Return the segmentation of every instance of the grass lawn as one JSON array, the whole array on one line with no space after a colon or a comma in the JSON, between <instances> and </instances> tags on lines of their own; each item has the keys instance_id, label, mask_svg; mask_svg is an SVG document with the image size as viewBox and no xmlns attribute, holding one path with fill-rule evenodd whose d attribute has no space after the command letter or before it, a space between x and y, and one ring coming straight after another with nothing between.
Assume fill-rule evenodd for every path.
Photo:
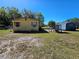
<instances>
[{"instance_id":1,"label":"grass lawn","mask_svg":"<svg viewBox=\"0 0 79 59\"><path fill-rule=\"evenodd\" d=\"M77 31L73 31L75 32L61 33L54 33L56 32L48 33L23 33L25 34L21 33L15 35L21 37L22 36L35 37L45 39L41 42L45 45L42 47L34 47L33 46L32 51L31 55L33 52L34 57L35 55L34 59L79 59L79 32ZM0 36L3 37L1 36L6 37L4 36L10 33L10 30L0 30Z\"/></svg>"},{"instance_id":2,"label":"grass lawn","mask_svg":"<svg viewBox=\"0 0 79 59\"><path fill-rule=\"evenodd\" d=\"M4 36L10 33L10 30L0 30L0 37Z\"/></svg>"}]
</instances>

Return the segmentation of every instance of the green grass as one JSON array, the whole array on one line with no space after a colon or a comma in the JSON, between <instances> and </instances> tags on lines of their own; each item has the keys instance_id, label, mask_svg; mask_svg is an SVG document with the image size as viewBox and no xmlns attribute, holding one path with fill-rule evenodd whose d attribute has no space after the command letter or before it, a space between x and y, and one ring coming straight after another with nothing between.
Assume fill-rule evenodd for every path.
<instances>
[{"instance_id":1,"label":"green grass","mask_svg":"<svg viewBox=\"0 0 79 59\"><path fill-rule=\"evenodd\" d=\"M10 33L10 30L0 30L0 37L4 36Z\"/></svg>"},{"instance_id":2,"label":"green grass","mask_svg":"<svg viewBox=\"0 0 79 59\"><path fill-rule=\"evenodd\" d=\"M53 33L27 33L23 34L19 33L21 34L17 34L15 35L21 37L22 36L35 37L43 39L45 39L41 42L45 45L42 47L32 47L31 52L30 50L31 54L35 55L34 56L34 59L79 59L79 32L77 31L74 32L62 33L51 32ZM8 34L11 33L10 30L0 30L0 36L4 36L3 37Z\"/></svg>"}]
</instances>

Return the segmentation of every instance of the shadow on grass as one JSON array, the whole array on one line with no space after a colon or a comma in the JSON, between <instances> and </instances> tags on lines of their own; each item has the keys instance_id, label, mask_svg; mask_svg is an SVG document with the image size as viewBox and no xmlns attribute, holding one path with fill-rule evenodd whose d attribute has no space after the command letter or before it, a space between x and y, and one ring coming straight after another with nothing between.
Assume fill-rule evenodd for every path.
<instances>
[{"instance_id":1,"label":"shadow on grass","mask_svg":"<svg viewBox=\"0 0 79 59\"><path fill-rule=\"evenodd\" d=\"M8 28L0 28L0 30L8 30Z\"/></svg>"},{"instance_id":2,"label":"shadow on grass","mask_svg":"<svg viewBox=\"0 0 79 59\"><path fill-rule=\"evenodd\" d=\"M64 34L71 34L68 32L59 32L57 33Z\"/></svg>"},{"instance_id":3,"label":"shadow on grass","mask_svg":"<svg viewBox=\"0 0 79 59\"><path fill-rule=\"evenodd\" d=\"M63 34L72 34L69 32L79 32L79 30L73 30L75 31L70 31L58 32L56 33Z\"/></svg>"},{"instance_id":4,"label":"shadow on grass","mask_svg":"<svg viewBox=\"0 0 79 59\"><path fill-rule=\"evenodd\" d=\"M79 30L75 30L77 31L73 31L75 32L79 32Z\"/></svg>"},{"instance_id":5,"label":"shadow on grass","mask_svg":"<svg viewBox=\"0 0 79 59\"><path fill-rule=\"evenodd\" d=\"M64 34L71 34L69 32L65 31L61 32L57 32L55 33Z\"/></svg>"},{"instance_id":6,"label":"shadow on grass","mask_svg":"<svg viewBox=\"0 0 79 59\"><path fill-rule=\"evenodd\" d=\"M31 33L29 34L40 33L49 33L43 29L38 30L40 31L14 31L14 33L29 33L27 34Z\"/></svg>"},{"instance_id":7,"label":"shadow on grass","mask_svg":"<svg viewBox=\"0 0 79 59\"><path fill-rule=\"evenodd\" d=\"M79 30L75 30L73 31L69 31L72 32L79 32Z\"/></svg>"}]
</instances>

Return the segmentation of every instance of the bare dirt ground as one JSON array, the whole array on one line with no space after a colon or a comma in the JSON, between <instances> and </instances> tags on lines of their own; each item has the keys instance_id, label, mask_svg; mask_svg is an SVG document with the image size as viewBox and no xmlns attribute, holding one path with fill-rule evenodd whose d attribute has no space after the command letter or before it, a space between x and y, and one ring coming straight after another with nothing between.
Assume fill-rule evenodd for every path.
<instances>
[{"instance_id":1,"label":"bare dirt ground","mask_svg":"<svg viewBox=\"0 0 79 59\"><path fill-rule=\"evenodd\" d=\"M32 52L32 48L36 47L34 46L39 47L43 45L40 41L40 38L26 37L27 36L23 37L16 37L16 34L9 34L4 37L0 37L0 59L28 59L26 58L31 59L33 58ZM31 51L31 52L30 53L30 51Z\"/></svg>"}]
</instances>

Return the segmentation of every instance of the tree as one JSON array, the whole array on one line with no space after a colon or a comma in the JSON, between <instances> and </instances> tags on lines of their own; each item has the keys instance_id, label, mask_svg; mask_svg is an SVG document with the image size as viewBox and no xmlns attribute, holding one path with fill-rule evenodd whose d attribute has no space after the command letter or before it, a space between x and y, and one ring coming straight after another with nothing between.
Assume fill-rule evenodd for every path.
<instances>
[{"instance_id":1,"label":"tree","mask_svg":"<svg viewBox=\"0 0 79 59\"><path fill-rule=\"evenodd\" d=\"M20 12L17 8L12 7L12 8L7 7L6 9L7 15L7 17L10 23L11 26L12 24L12 20L15 20L17 18L21 18L22 16Z\"/></svg>"},{"instance_id":2,"label":"tree","mask_svg":"<svg viewBox=\"0 0 79 59\"><path fill-rule=\"evenodd\" d=\"M44 24L44 17L42 13L36 13L35 16L35 18L39 20L40 24L40 26L43 26Z\"/></svg>"},{"instance_id":3,"label":"tree","mask_svg":"<svg viewBox=\"0 0 79 59\"><path fill-rule=\"evenodd\" d=\"M74 17L76 18L71 18L65 21L76 23L75 24L78 29L79 27L79 18Z\"/></svg>"},{"instance_id":4,"label":"tree","mask_svg":"<svg viewBox=\"0 0 79 59\"><path fill-rule=\"evenodd\" d=\"M25 19L30 18L34 19L34 14L30 11L32 10L28 10L24 9L22 13L22 14Z\"/></svg>"},{"instance_id":5,"label":"tree","mask_svg":"<svg viewBox=\"0 0 79 59\"><path fill-rule=\"evenodd\" d=\"M17 8L11 7L13 8L8 8L8 13L10 18L13 19L20 18L21 16L21 14Z\"/></svg>"},{"instance_id":6,"label":"tree","mask_svg":"<svg viewBox=\"0 0 79 59\"><path fill-rule=\"evenodd\" d=\"M14 20L17 18L22 18L22 17L26 19L29 18L33 19L34 21L34 19L39 21L40 22L40 26L43 26L44 24L44 15L43 17L42 13L33 13L32 11L24 9L22 13L20 13L20 11L16 8L12 7L12 8L7 7L7 8L2 7L1 9L0 7L0 26L2 24L7 26L11 24L13 19Z\"/></svg>"},{"instance_id":7,"label":"tree","mask_svg":"<svg viewBox=\"0 0 79 59\"><path fill-rule=\"evenodd\" d=\"M0 25L4 25L8 26L9 24L9 22L7 16L6 17L7 14L4 7L1 7L0 10Z\"/></svg>"},{"instance_id":8,"label":"tree","mask_svg":"<svg viewBox=\"0 0 79 59\"><path fill-rule=\"evenodd\" d=\"M65 21L75 22L79 22L79 18L73 17L75 18L71 18Z\"/></svg>"},{"instance_id":9,"label":"tree","mask_svg":"<svg viewBox=\"0 0 79 59\"><path fill-rule=\"evenodd\" d=\"M55 28L55 21L49 21L48 24L49 27Z\"/></svg>"},{"instance_id":10,"label":"tree","mask_svg":"<svg viewBox=\"0 0 79 59\"><path fill-rule=\"evenodd\" d=\"M12 8L6 7L8 8L1 7L0 10L0 25L4 25L7 26L11 24L12 19L18 18L22 16L21 15L18 9L16 8Z\"/></svg>"},{"instance_id":11,"label":"tree","mask_svg":"<svg viewBox=\"0 0 79 59\"><path fill-rule=\"evenodd\" d=\"M44 18L43 14L38 12L39 13L33 13L32 11L24 9L22 13L22 14L25 19L29 18L36 19L40 22L40 27L44 25Z\"/></svg>"}]
</instances>

